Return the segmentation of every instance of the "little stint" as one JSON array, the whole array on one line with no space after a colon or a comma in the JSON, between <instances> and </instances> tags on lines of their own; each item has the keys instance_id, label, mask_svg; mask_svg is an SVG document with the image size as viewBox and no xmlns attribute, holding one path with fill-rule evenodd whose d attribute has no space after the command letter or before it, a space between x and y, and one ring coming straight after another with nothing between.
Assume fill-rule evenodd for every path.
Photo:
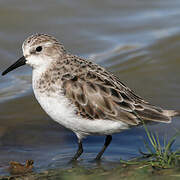
<instances>
[{"instance_id":1,"label":"little stint","mask_svg":"<svg viewBox=\"0 0 180 180\"><path fill-rule=\"evenodd\" d=\"M36 34L27 38L22 45L23 53L22 57L1 74L4 75L16 68L23 65L27 64L32 67L32 84L35 96L39 103L51 118L63 126L69 129L75 133L78 139L78 149L72 160L76 160L83 153L82 139L89 135L105 135L106 137L105 142L103 147L96 157L96 160L99 160L112 139L112 134L120 132L134 126L142 124L142 120L145 122L162 122L166 123L171 122L171 117L180 115L180 112L175 110L165 110L159 107L152 105L137 95L130 89L120 81L120 79L100 66L90 61L73 55L67 52L62 44L61 44L52 36L44 34Z\"/></svg>"}]
</instances>

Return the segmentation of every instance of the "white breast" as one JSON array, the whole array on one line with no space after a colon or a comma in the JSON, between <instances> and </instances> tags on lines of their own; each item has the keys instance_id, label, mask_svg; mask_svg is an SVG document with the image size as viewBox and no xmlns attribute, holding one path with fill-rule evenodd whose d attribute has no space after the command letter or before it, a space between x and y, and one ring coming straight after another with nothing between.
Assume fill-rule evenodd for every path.
<instances>
[{"instance_id":1,"label":"white breast","mask_svg":"<svg viewBox=\"0 0 180 180\"><path fill-rule=\"evenodd\" d=\"M75 111L76 107L61 93L52 92L50 96L45 93L41 93L36 87L35 84L37 77L33 71L33 88L35 95L36 98L42 107L51 118L63 126L71 130L76 133L76 135L80 138L82 138L88 135L106 135L116 133L128 128L128 125L120 121L105 120L101 120L97 119L98 120L93 120L85 119L77 115L76 115Z\"/></svg>"}]
</instances>

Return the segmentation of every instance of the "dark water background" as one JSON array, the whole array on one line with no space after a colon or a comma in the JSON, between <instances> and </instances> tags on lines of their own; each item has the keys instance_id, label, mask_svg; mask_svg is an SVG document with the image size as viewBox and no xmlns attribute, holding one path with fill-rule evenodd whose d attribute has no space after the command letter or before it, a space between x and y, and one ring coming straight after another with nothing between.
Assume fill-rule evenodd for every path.
<instances>
[{"instance_id":1,"label":"dark water background","mask_svg":"<svg viewBox=\"0 0 180 180\"><path fill-rule=\"evenodd\" d=\"M57 0L45 1L2 0L0 3L0 70L1 72L18 58L22 55L21 45L25 38L33 33L42 32L53 35L62 42L69 51L80 56L90 58L97 63L105 67L120 77L121 80L138 94L154 104L171 109L180 109L180 0L125 0L127 1L107 0L102 1L92 0ZM31 69L27 67L23 67L16 70L4 77L0 77L0 174L6 173L6 168L11 160L23 162L27 159L34 159L36 170L59 167L68 167L67 163L75 152L77 147L76 138L73 133L63 128L49 118L41 108L34 98L31 86ZM139 148L144 149L143 139L145 135L143 128L137 127L113 136L113 140L110 146L104 154L103 162L106 164L113 162L118 164L120 158L127 159L139 156ZM104 142L104 137L88 137L84 142L84 153L81 157L80 164L91 166L95 165L91 161L97 154ZM180 127L180 118L176 117L171 124L155 124L150 126L151 130L159 132L162 141L164 136L171 137ZM174 148L178 148L180 144L178 137Z\"/></svg>"}]
</instances>

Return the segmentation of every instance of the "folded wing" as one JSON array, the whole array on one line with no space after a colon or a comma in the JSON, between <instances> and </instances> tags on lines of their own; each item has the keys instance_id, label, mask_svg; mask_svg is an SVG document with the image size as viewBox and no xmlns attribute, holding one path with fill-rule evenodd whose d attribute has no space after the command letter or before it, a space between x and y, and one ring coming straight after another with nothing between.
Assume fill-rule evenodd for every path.
<instances>
[{"instance_id":1,"label":"folded wing","mask_svg":"<svg viewBox=\"0 0 180 180\"><path fill-rule=\"evenodd\" d=\"M167 115L163 109L159 107L154 106L145 101L140 97L138 96L122 83L117 77L106 71L100 74L95 72L88 71L88 72L80 75L66 76L70 78L64 78L63 82L63 86L65 94L72 102L77 108L77 114L78 114L89 119L104 119L116 121L121 121L126 123L130 125L136 125L140 124L142 119L146 121L167 122L171 121L171 117Z\"/></svg>"}]
</instances>

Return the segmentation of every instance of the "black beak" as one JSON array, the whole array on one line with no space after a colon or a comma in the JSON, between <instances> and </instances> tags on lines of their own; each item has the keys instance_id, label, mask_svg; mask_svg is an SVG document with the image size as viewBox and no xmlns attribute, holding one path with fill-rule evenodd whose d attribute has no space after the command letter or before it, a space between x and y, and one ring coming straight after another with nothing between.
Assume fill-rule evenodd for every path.
<instances>
[{"instance_id":1,"label":"black beak","mask_svg":"<svg viewBox=\"0 0 180 180\"><path fill-rule=\"evenodd\" d=\"M2 73L2 76L15 69L26 64L26 60L24 56L22 56L22 57L9 67Z\"/></svg>"}]
</instances>

